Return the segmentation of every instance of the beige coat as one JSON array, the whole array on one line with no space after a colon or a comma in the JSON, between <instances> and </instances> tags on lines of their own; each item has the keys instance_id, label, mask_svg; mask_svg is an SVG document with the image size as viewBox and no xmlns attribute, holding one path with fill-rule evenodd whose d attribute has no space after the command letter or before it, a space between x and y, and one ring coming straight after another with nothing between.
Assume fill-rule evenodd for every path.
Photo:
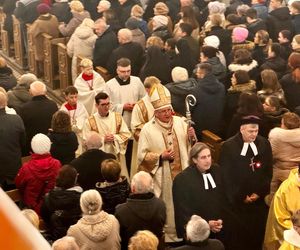
<instances>
[{"instance_id":1,"label":"beige coat","mask_svg":"<svg viewBox=\"0 0 300 250\"><path fill-rule=\"evenodd\" d=\"M57 18L53 15L49 14L44 14L46 15L40 15L37 20L35 20L31 26L30 25L29 31L33 38L33 47L35 56L35 60L39 61L43 61L44 59L44 45L42 33L46 33L53 37L53 38L57 38L59 35L58 25L59 25Z\"/></svg>"},{"instance_id":2,"label":"beige coat","mask_svg":"<svg viewBox=\"0 0 300 250\"><path fill-rule=\"evenodd\" d=\"M94 215L85 215L74 225L69 228L67 235L75 238L76 242L81 250L100 250L98 249L107 250L116 250L120 249L119 223L115 216L109 214L103 211L99 213Z\"/></svg>"}]
</instances>

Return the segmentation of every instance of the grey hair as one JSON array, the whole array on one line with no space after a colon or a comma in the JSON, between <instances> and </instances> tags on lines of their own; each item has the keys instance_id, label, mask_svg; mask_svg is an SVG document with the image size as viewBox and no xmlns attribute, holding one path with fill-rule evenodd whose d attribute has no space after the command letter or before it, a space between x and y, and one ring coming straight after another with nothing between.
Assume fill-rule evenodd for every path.
<instances>
[{"instance_id":1,"label":"grey hair","mask_svg":"<svg viewBox=\"0 0 300 250\"><path fill-rule=\"evenodd\" d=\"M207 221L197 215L193 215L189 221L186 226L186 235L188 240L192 242L201 242L205 240L209 237L210 233L210 227Z\"/></svg>"},{"instance_id":2,"label":"grey hair","mask_svg":"<svg viewBox=\"0 0 300 250\"><path fill-rule=\"evenodd\" d=\"M134 188L134 193L138 194L142 194L150 192L153 192L153 180L150 174L144 171L140 171L133 176L131 183L131 187L132 191Z\"/></svg>"},{"instance_id":3,"label":"grey hair","mask_svg":"<svg viewBox=\"0 0 300 250\"><path fill-rule=\"evenodd\" d=\"M118 35L121 36L122 40L125 42L131 42L133 38L132 32L127 28L123 28L119 30Z\"/></svg>"},{"instance_id":4,"label":"grey hair","mask_svg":"<svg viewBox=\"0 0 300 250\"><path fill-rule=\"evenodd\" d=\"M18 84L24 84L28 85L28 88L32 82L33 84L33 82L38 80L38 78L36 77L37 76L31 73L27 73L22 75L21 75L18 80Z\"/></svg>"},{"instance_id":5,"label":"grey hair","mask_svg":"<svg viewBox=\"0 0 300 250\"><path fill-rule=\"evenodd\" d=\"M97 133L93 131L91 131L88 135L86 139L85 144L88 150L89 149L98 149L102 147L102 140L101 136Z\"/></svg>"},{"instance_id":6,"label":"grey hair","mask_svg":"<svg viewBox=\"0 0 300 250\"><path fill-rule=\"evenodd\" d=\"M76 242L74 237L69 236L65 236L55 241L52 246L52 250L79 250L79 247Z\"/></svg>"},{"instance_id":7,"label":"grey hair","mask_svg":"<svg viewBox=\"0 0 300 250\"><path fill-rule=\"evenodd\" d=\"M104 7L108 9L110 9L111 5L112 4L108 1L106 0L101 0L100 2L99 0L98 7L99 5Z\"/></svg>"},{"instance_id":8,"label":"grey hair","mask_svg":"<svg viewBox=\"0 0 300 250\"><path fill-rule=\"evenodd\" d=\"M204 149L208 149L210 150L209 146L207 144L200 142L196 142L198 143L194 144L189 153L189 165L194 165L193 159L196 159L197 158L199 153L203 151Z\"/></svg>"},{"instance_id":9,"label":"grey hair","mask_svg":"<svg viewBox=\"0 0 300 250\"><path fill-rule=\"evenodd\" d=\"M34 81L34 82L30 84L30 92L33 96L44 95L45 95L47 90L46 86L43 82L39 81Z\"/></svg>"},{"instance_id":10,"label":"grey hair","mask_svg":"<svg viewBox=\"0 0 300 250\"><path fill-rule=\"evenodd\" d=\"M100 194L97 190L93 189L91 189L82 193L80 199L80 206L83 213L83 214L87 215L91 215L99 213L102 207L102 198Z\"/></svg>"}]
</instances>

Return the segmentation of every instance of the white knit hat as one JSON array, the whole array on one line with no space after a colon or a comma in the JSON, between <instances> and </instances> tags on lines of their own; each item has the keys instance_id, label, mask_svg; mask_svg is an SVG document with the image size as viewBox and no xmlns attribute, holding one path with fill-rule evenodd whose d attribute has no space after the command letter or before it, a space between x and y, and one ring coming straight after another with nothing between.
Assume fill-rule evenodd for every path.
<instances>
[{"instance_id":1,"label":"white knit hat","mask_svg":"<svg viewBox=\"0 0 300 250\"><path fill-rule=\"evenodd\" d=\"M175 67L174 67L171 73L172 77L172 79L174 82L185 81L188 79L188 72L185 68L181 67L177 67L179 66Z\"/></svg>"},{"instance_id":2,"label":"white knit hat","mask_svg":"<svg viewBox=\"0 0 300 250\"><path fill-rule=\"evenodd\" d=\"M212 36L208 36L204 38L204 45L206 46L210 46L215 48L218 49L220 44L220 41L218 37L214 35L210 35Z\"/></svg>"},{"instance_id":3,"label":"white knit hat","mask_svg":"<svg viewBox=\"0 0 300 250\"><path fill-rule=\"evenodd\" d=\"M49 138L45 135L41 133L38 133L32 138L31 143L31 147L34 153L41 155L45 154L50 152L51 144L51 142Z\"/></svg>"}]
</instances>

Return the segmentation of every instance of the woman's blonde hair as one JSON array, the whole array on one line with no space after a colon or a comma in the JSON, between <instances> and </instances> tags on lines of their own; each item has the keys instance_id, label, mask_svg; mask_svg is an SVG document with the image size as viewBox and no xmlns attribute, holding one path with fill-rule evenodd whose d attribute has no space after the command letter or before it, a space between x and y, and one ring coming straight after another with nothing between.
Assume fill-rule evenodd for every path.
<instances>
[{"instance_id":1,"label":"woman's blonde hair","mask_svg":"<svg viewBox=\"0 0 300 250\"><path fill-rule=\"evenodd\" d=\"M82 3L80 1L74 0L72 1L71 1L69 5L71 10L72 11L79 12L79 13L84 11L84 7Z\"/></svg>"},{"instance_id":2,"label":"woman's blonde hair","mask_svg":"<svg viewBox=\"0 0 300 250\"><path fill-rule=\"evenodd\" d=\"M93 66L93 62L89 59L87 58L85 58L81 60L80 65L81 67L85 68Z\"/></svg>"},{"instance_id":3,"label":"woman's blonde hair","mask_svg":"<svg viewBox=\"0 0 300 250\"><path fill-rule=\"evenodd\" d=\"M37 214L34 210L30 209L23 209L21 212L30 222L34 227L35 225L35 228L39 229L39 218Z\"/></svg>"},{"instance_id":4,"label":"woman's blonde hair","mask_svg":"<svg viewBox=\"0 0 300 250\"><path fill-rule=\"evenodd\" d=\"M150 231L146 230L141 230L143 231L138 231L135 235L131 237L129 242L128 249L129 250L157 250L158 244L159 242L157 237Z\"/></svg>"}]
</instances>

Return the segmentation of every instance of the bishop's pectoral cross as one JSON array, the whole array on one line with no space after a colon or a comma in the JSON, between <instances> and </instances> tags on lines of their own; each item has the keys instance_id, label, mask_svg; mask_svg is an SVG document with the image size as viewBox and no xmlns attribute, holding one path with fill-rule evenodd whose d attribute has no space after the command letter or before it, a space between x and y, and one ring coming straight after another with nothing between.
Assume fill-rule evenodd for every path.
<instances>
[{"instance_id":1,"label":"bishop's pectoral cross","mask_svg":"<svg viewBox=\"0 0 300 250\"><path fill-rule=\"evenodd\" d=\"M254 161L254 157L251 157L250 161L251 159L251 161L249 165L251 167L253 172L255 171L256 163Z\"/></svg>"}]
</instances>

